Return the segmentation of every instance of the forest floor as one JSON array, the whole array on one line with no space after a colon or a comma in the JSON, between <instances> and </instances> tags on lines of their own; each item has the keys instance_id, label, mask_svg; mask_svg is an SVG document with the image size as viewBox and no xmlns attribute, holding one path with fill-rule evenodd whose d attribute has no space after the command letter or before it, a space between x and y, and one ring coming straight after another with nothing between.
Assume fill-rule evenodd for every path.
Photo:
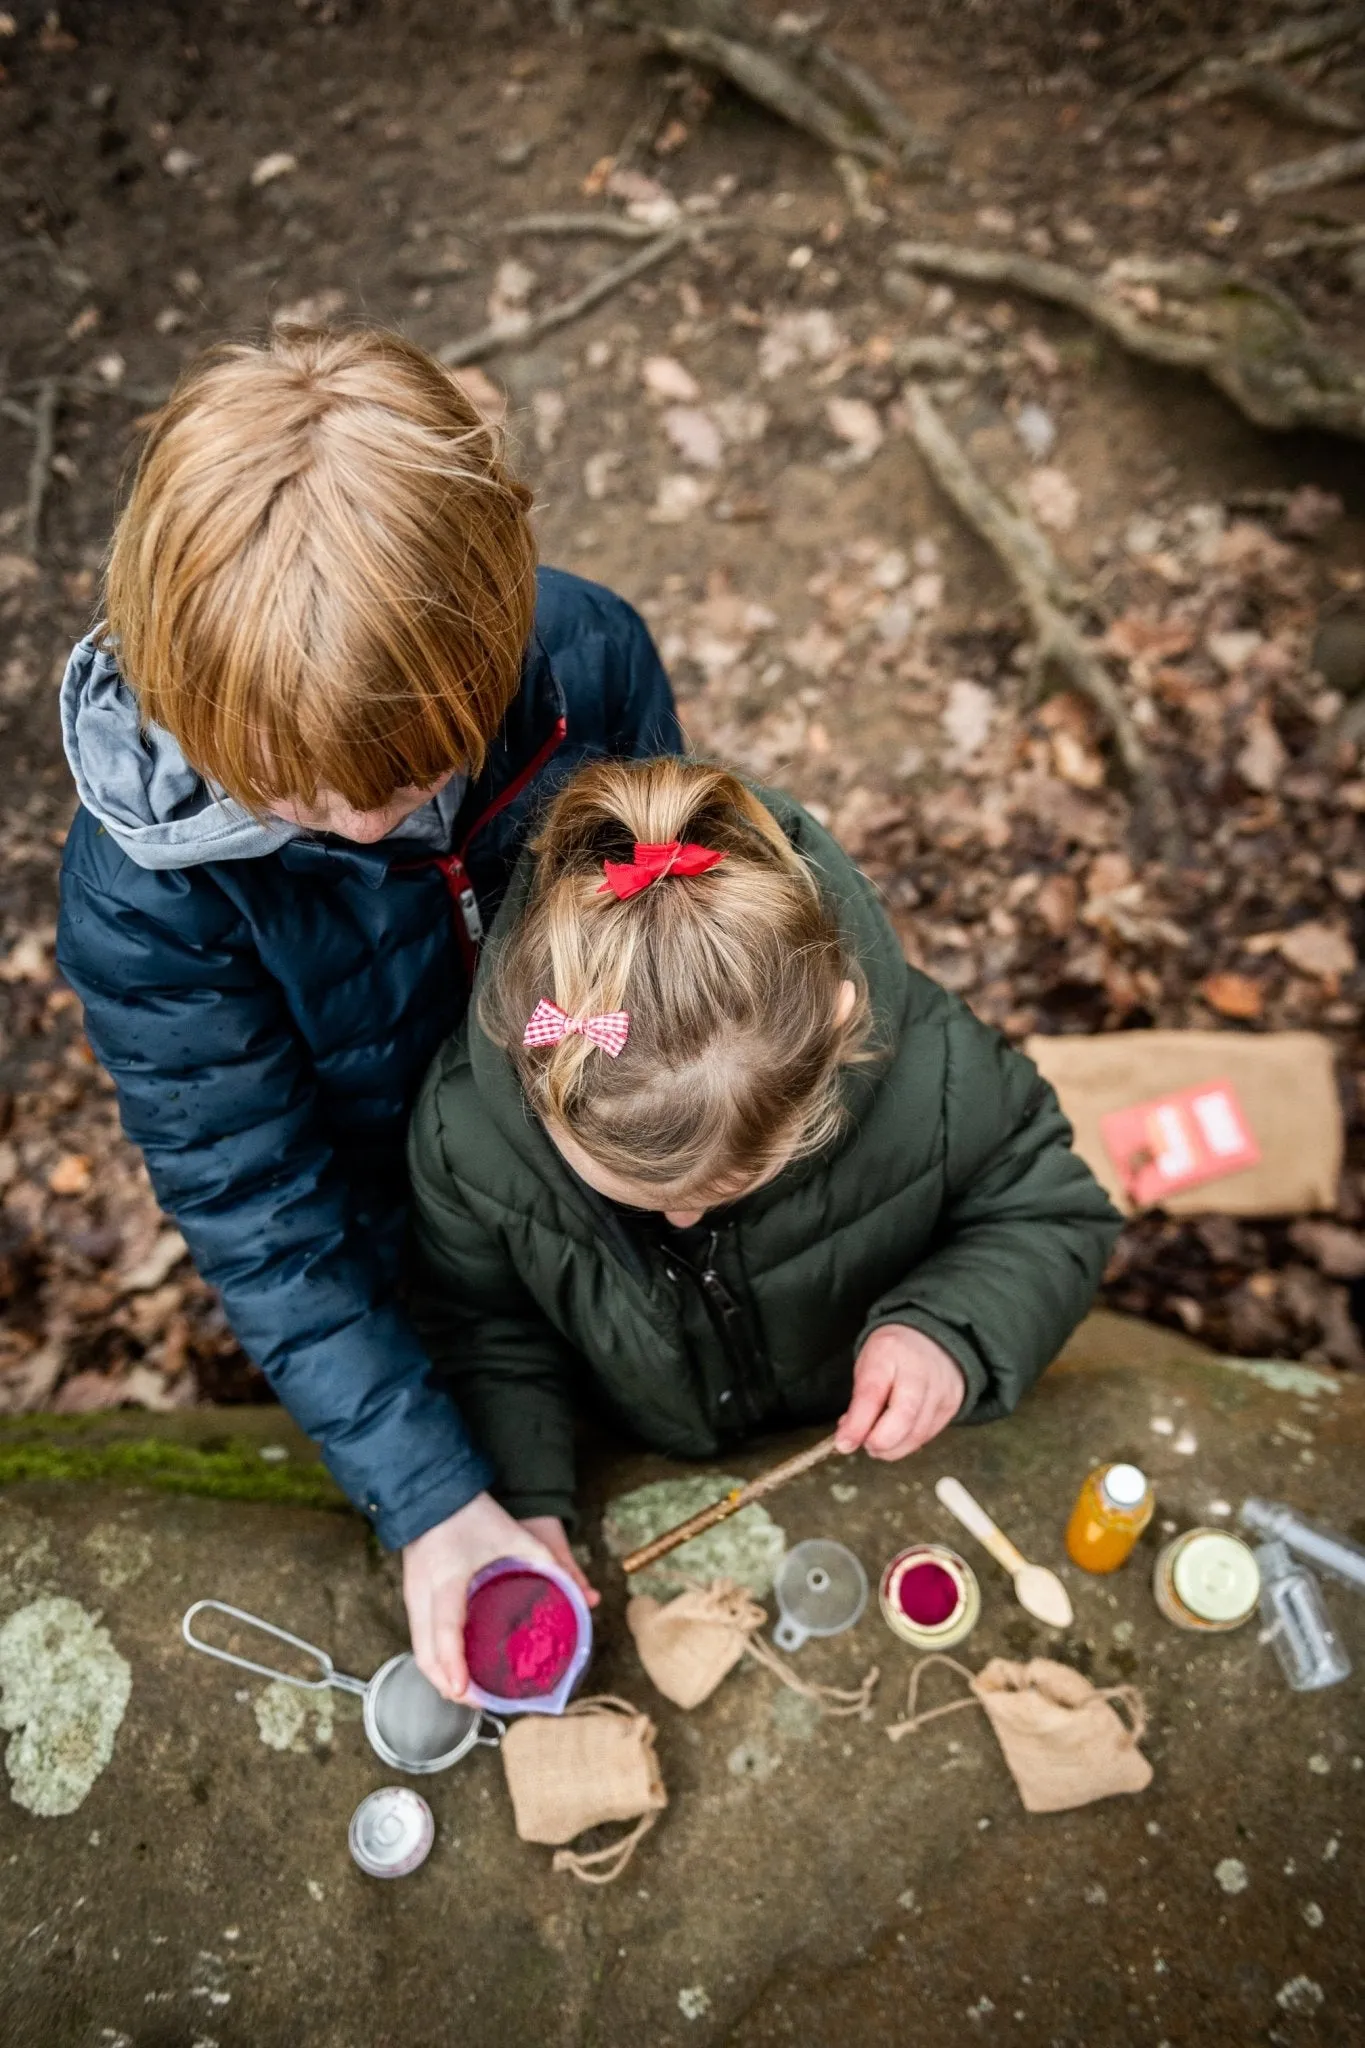
<instances>
[{"instance_id":1,"label":"forest floor","mask_svg":"<svg viewBox=\"0 0 1365 2048\"><path fill-rule=\"evenodd\" d=\"M57 735L56 688L68 647L97 618L101 558L143 421L197 348L286 317L383 321L440 350L495 319L536 316L631 251L618 237L514 230L528 212L594 211L630 228L689 228L666 260L542 340L494 349L462 373L480 403L501 410L537 496L544 557L622 590L657 633L694 745L791 789L836 831L882 889L911 955L1008 1034L1309 1027L1337 1047L1349 1149L1333 1219L1142 1218L1124 1231L1106 1298L1234 1351L1365 1366L1356 1318L1365 1269L1365 1103L1360 1092L1365 776L1350 717L1365 682L1365 504L1357 442L1257 428L1202 376L1141 362L1087 320L1009 288L923 276L900 245L943 241L1061 261L1094 278L1116 259L1215 259L1288 293L1330 347L1353 353L1365 285L1362 185L1257 201L1247 179L1336 139L1244 97L1197 97L1186 68L1314 11L1279 5L845 0L820 29L946 146L923 174L843 176L826 150L726 86L594 23L559 29L542 0L303 0L44 8L13 2L0 23L0 734L8 767L0 797L0 1302L0 1410L266 1398L154 1201L52 962L59 851L75 801ZM932 480L911 433L917 393L927 395L979 472L1045 534L1184 831L1178 850L1141 829L1092 705L1071 690L1036 690L1030 624L1010 578ZM1293 74L1305 86L1365 110L1365 21ZM1164 283L1131 269L1118 287L1130 313L1161 315ZM1336 246L1284 254L1283 244L1339 231Z\"/></svg>"}]
</instances>

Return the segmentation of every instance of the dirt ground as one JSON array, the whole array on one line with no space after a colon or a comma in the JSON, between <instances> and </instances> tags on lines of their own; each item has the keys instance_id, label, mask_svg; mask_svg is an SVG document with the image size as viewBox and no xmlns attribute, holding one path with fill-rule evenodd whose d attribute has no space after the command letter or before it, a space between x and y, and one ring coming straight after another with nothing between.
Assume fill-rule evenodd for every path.
<instances>
[{"instance_id":1,"label":"dirt ground","mask_svg":"<svg viewBox=\"0 0 1365 2048\"><path fill-rule=\"evenodd\" d=\"M698 230L669 260L533 346L502 348L463 373L483 404L501 407L535 489L545 558L610 583L640 605L662 644L694 743L792 789L835 828L881 886L911 953L1008 1033L1310 1026L1337 1045L1351 1146L1333 1227L1145 1217L1124 1233L1107 1298L1236 1351L1365 1366L1357 1319L1365 1253L1365 1123L1359 1089L1364 785L1357 746L1335 730L1365 683L1365 503L1356 442L1258 430L1201 378L1140 363L1080 319L1010 291L934 284L896 255L907 238L1021 249L1096 272L1114 257L1195 255L1246 266L1291 295L1332 345L1352 350L1365 280L1358 249L1274 253L1296 235L1365 221L1360 185L1256 203L1248 175L1334 140L1243 98L1193 99L1174 74L1308 9L1278 5L841 4L821 28L946 146L932 172L848 182L822 147L721 84L592 21L557 27L548 0L323 0L37 5L12 3L0 20L0 735L4 743L0 1097L0 1406L81 1408L264 1396L153 1202L51 963L58 853L74 800L58 741L54 692L69 645L98 617L100 562L142 420L200 346L283 319L384 321L438 351L497 317L543 311L631 250L609 237L513 231L508 222L546 208ZM1007 577L933 484L908 434L907 381L927 390L982 473L1049 532L1092 631L1175 797L1186 845L1163 859L1142 839L1090 708L1073 694L1034 691L1027 622ZM1298 75L1365 107L1365 39L1357 34ZM33 461L46 398L56 426L50 462Z\"/></svg>"}]
</instances>

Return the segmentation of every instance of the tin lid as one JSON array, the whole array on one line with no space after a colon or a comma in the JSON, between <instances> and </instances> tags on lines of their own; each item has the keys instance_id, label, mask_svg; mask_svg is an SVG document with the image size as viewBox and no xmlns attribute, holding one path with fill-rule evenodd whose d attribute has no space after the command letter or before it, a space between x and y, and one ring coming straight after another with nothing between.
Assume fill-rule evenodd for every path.
<instances>
[{"instance_id":1,"label":"tin lid","mask_svg":"<svg viewBox=\"0 0 1365 2048\"><path fill-rule=\"evenodd\" d=\"M1214 1530L1197 1530L1180 1544L1171 1564L1171 1577L1177 1595L1186 1608L1199 1619L1213 1623L1231 1622L1251 1611L1258 1600L1261 1574L1250 1548L1235 1536Z\"/></svg>"},{"instance_id":2,"label":"tin lid","mask_svg":"<svg viewBox=\"0 0 1365 2048\"><path fill-rule=\"evenodd\" d=\"M1117 1508L1130 1509L1139 1506L1147 1492L1147 1480L1141 1470L1131 1463L1117 1463L1110 1466L1103 1472L1100 1483L1102 1491L1110 1504Z\"/></svg>"},{"instance_id":3,"label":"tin lid","mask_svg":"<svg viewBox=\"0 0 1365 2048\"><path fill-rule=\"evenodd\" d=\"M434 1819L426 1800L407 1787L382 1787L364 1798L351 1818L348 1837L350 1852L357 1865L369 1875L379 1878L396 1878L413 1872L426 1860L434 1841Z\"/></svg>"}]
</instances>

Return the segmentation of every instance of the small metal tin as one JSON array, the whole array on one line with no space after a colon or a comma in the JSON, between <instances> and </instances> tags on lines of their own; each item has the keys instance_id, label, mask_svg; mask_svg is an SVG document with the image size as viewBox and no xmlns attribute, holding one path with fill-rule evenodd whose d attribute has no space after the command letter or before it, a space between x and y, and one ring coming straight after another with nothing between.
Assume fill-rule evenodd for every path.
<instances>
[{"instance_id":1,"label":"small metal tin","mask_svg":"<svg viewBox=\"0 0 1365 2048\"><path fill-rule=\"evenodd\" d=\"M929 1651L947 1648L962 1641L975 1626L980 1616L981 1598L978 1581L970 1565L956 1553L942 1545L928 1543L911 1546L893 1557L883 1571L878 1594L884 1621L896 1636L918 1649ZM915 1621L902 1604L902 1583L909 1575L926 1566L933 1566L950 1578L956 1595L952 1608L940 1621Z\"/></svg>"},{"instance_id":2,"label":"small metal tin","mask_svg":"<svg viewBox=\"0 0 1365 2048\"><path fill-rule=\"evenodd\" d=\"M435 1832L432 1810L421 1796L406 1787L382 1787L366 1797L354 1811L347 1834L351 1857L365 1874L382 1879L397 1878L411 1873L425 1861L433 1845Z\"/></svg>"},{"instance_id":3,"label":"small metal tin","mask_svg":"<svg viewBox=\"0 0 1365 2048\"><path fill-rule=\"evenodd\" d=\"M1165 1546L1156 1559L1153 1583L1154 1600L1164 1617L1177 1626L1198 1633L1228 1632L1244 1625L1257 1611L1261 1575L1251 1548L1225 1530L1199 1527L1183 1533Z\"/></svg>"}]
</instances>

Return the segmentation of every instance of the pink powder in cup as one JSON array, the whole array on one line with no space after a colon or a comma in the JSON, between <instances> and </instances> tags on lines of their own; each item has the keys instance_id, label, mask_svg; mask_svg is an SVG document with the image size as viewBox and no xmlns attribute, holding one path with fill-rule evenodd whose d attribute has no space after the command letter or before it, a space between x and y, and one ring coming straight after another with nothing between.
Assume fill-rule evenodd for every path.
<instances>
[{"instance_id":1,"label":"pink powder in cup","mask_svg":"<svg viewBox=\"0 0 1365 2048\"><path fill-rule=\"evenodd\" d=\"M481 1691L505 1700L523 1700L551 1693L568 1669L579 1643L579 1621L570 1600L557 1584L530 1569L505 1572L474 1588L469 1600L463 1637L470 1678Z\"/></svg>"},{"instance_id":2,"label":"pink powder in cup","mask_svg":"<svg viewBox=\"0 0 1365 2048\"><path fill-rule=\"evenodd\" d=\"M930 1559L912 1565L900 1578L896 1590L899 1606L909 1620L921 1627L939 1627L948 1620L959 1604L961 1595L955 1579L943 1566Z\"/></svg>"}]
</instances>

